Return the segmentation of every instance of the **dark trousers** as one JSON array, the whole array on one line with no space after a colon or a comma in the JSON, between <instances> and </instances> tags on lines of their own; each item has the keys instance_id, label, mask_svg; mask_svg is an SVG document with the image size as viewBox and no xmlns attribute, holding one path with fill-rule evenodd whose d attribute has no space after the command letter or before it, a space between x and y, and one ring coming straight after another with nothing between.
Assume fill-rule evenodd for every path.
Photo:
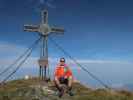
<instances>
[{"instance_id":1,"label":"dark trousers","mask_svg":"<svg viewBox=\"0 0 133 100\"><path fill-rule=\"evenodd\" d=\"M61 84L65 84L67 87L68 85L69 80L64 78L65 77L62 77L58 79L60 83ZM55 81L56 86L59 91L61 91L62 88L58 86L58 83L57 85ZM68 90L71 91L72 87L68 87Z\"/></svg>"}]
</instances>

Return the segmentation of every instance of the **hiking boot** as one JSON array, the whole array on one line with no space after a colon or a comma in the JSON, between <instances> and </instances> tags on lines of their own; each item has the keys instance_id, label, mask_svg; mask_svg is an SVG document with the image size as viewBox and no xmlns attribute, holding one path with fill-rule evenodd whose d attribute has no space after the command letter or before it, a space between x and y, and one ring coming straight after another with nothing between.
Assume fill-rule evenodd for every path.
<instances>
[{"instance_id":1,"label":"hiking boot","mask_svg":"<svg viewBox=\"0 0 133 100\"><path fill-rule=\"evenodd\" d=\"M61 92L60 90L58 96L61 98L62 97L64 93L64 89L62 87Z\"/></svg>"},{"instance_id":2,"label":"hiking boot","mask_svg":"<svg viewBox=\"0 0 133 100\"><path fill-rule=\"evenodd\" d=\"M70 96L74 96L74 93L72 91L68 91L68 93Z\"/></svg>"}]
</instances>

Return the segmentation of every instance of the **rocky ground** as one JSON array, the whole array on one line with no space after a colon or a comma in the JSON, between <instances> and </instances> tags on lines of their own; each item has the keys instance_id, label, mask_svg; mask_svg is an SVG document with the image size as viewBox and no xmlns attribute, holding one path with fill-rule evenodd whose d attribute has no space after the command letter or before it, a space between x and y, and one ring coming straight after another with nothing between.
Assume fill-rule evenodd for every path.
<instances>
[{"instance_id":1,"label":"rocky ground","mask_svg":"<svg viewBox=\"0 0 133 100\"><path fill-rule=\"evenodd\" d=\"M57 91L52 81L47 83L36 78L33 79L25 80L24 79L11 81L6 83L6 84L0 86L0 100L133 100L133 93L124 90L118 91L102 89L92 89L84 86L79 83L74 83L73 90L73 91L75 95L73 97L69 96L66 92L62 98L59 98L57 95Z\"/></svg>"}]
</instances>

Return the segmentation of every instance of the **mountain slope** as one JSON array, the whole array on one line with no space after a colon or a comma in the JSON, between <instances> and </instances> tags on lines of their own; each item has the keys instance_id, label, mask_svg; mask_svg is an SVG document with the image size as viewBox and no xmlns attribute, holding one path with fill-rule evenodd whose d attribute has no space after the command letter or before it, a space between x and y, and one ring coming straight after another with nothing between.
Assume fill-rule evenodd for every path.
<instances>
[{"instance_id":1,"label":"mountain slope","mask_svg":"<svg viewBox=\"0 0 133 100\"><path fill-rule=\"evenodd\" d=\"M94 90L95 89L88 88L84 86L79 83L74 83L73 90L73 91L75 95L72 97L70 97L66 92L62 98L59 98L57 95L57 91L52 81L48 83L38 80L40 79L35 78L34 79L24 80L25 79L11 81L6 83L5 85L1 85L0 88L0 100L60 100L58 99L63 100L133 100L133 93L126 91L115 91L102 89L98 89Z\"/></svg>"}]
</instances>

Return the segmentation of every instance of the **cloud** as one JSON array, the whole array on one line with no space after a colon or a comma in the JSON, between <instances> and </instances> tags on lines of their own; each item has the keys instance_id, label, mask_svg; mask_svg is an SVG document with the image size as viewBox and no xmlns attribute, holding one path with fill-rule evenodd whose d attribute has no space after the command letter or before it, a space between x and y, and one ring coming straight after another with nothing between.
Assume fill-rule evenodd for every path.
<instances>
[{"instance_id":1,"label":"cloud","mask_svg":"<svg viewBox=\"0 0 133 100\"><path fill-rule=\"evenodd\" d=\"M27 51L27 48L25 47L10 43L6 42L0 42L0 68L2 68L2 66L7 66L14 62L19 56L23 54L26 49Z\"/></svg>"},{"instance_id":2,"label":"cloud","mask_svg":"<svg viewBox=\"0 0 133 100\"><path fill-rule=\"evenodd\" d=\"M46 0L39 0L41 4L44 4Z\"/></svg>"},{"instance_id":3,"label":"cloud","mask_svg":"<svg viewBox=\"0 0 133 100\"><path fill-rule=\"evenodd\" d=\"M77 60L77 62L82 63L87 63L85 64L89 63L87 64L91 63L102 64L109 64L113 63L116 64L114 63L121 64L130 64L132 62L118 60L100 60L102 59L97 60L85 59L81 59Z\"/></svg>"},{"instance_id":4,"label":"cloud","mask_svg":"<svg viewBox=\"0 0 133 100\"><path fill-rule=\"evenodd\" d=\"M9 57L13 56L11 57L18 55L24 51L25 49L26 51L26 47L24 47L14 44L6 42L0 42L0 56L1 54L0 58L5 57L7 57L11 56Z\"/></svg>"},{"instance_id":5,"label":"cloud","mask_svg":"<svg viewBox=\"0 0 133 100\"><path fill-rule=\"evenodd\" d=\"M50 8L55 8L57 7L53 4L54 2L54 0L29 0L33 7L34 4L34 7L33 8L37 11L43 10L45 7Z\"/></svg>"},{"instance_id":6,"label":"cloud","mask_svg":"<svg viewBox=\"0 0 133 100\"><path fill-rule=\"evenodd\" d=\"M114 63L121 64L131 64L133 63L128 61L114 60L109 60L95 59L97 60L89 59L75 59L78 63L85 64L95 63L98 64L102 64L109 63L107 64L112 63L113 63L116 64ZM50 58L48 59L52 62L58 62L60 58ZM71 63L69 64L74 63L74 61L70 59L67 59L67 63Z\"/></svg>"},{"instance_id":7,"label":"cloud","mask_svg":"<svg viewBox=\"0 0 133 100\"><path fill-rule=\"evenodd\" d=\"M132 76L131 78L133 72L132 69L133 64L132 62L124 61L113 60L109 60L95 59L97 60L91 59L77 59L77 63L78 61L82 66L86 65L85 69L86 68L91 72L95 74L95 75L100 77L101 79L106 80L110 79L112 83L117 83L132 82ZM6 42L0 42L0 72L16 60L27 48L19 45ZM38 73L39 66L38 65L38 61L39 57L37 56L30 56L26 62L21 66L20 70L17 71L17 73L22 74L33 73L34 76L35 72ZM70 66L74 72L76 77L77 77L81 76L81 80L84 76L88 75L82 71L77 66L72 60L66 58L66 61ZM56 65L59 61L60 58L53 57L49 57L50 69L51 73L53 73L53 71ZM9 72L9 73L14 70L12 68ZM117 84L119 85L115 85L113 86L118 86L122 84ZM79 74L80 72L80 76Z\"/></svg>"},{"instance_id":8,"label":"cloud","mask_svg":"<svg viewBox=\"0 0 133 100\"><path fill-rule=\"evenodd\" d=\"M117 84L112 84L111 87L116 88L123 88L125 84L121 83L115 83Z\"/></svg>"},{"instance_id":9,"label":"cloud","mask_svg":"<svg viewBox=\"0 0 133 100\"><path fill-rule=\"evenodd\" d=\"M2 66L7 66L14 62L27 48L25 47L10 43L6 42L0 42L0 68L2 68ZM103 60L99 59L95 60L91 59L77 59L77 62L81 64L81 65L83 64L87 64L85 65L90 64L132 64L132 63L127 61L109 60ZM25 68L29 68L33 67L38 66L38 61L39 57L30 56L28 60L27 60L23 66ZM49 57L49 61L50 65L54 66L55 65L58 63L60 58ZM66 62L71 65L76 66L75 62L71 61L73 60L67 59Z\"/></svg>"}]
</instances>

